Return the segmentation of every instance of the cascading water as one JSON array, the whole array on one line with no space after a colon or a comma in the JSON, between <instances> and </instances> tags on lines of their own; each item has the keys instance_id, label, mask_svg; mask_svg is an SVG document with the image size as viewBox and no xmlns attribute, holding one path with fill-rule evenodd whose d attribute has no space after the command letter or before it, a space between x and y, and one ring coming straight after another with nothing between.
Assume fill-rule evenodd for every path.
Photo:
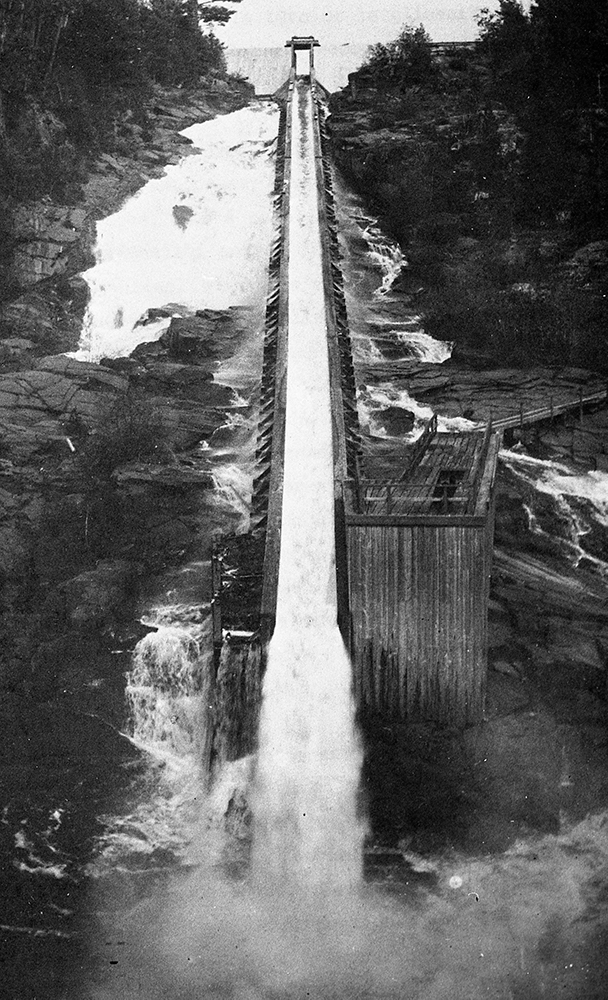
<instances>
[{"instance_id":1,"label":"cascading water","mask_svg":"<svg viewBox=\"0 0 608 1000\"><path fill-rule=\"evenodd\" d=\"M188 618L187 608L158 608L148 622L157 626L139 642L134 652L132 668L127 677L126 694L131 722L131 741L145 754L144 765L137 782L138 792L130 810L127 814L102 817L107 827L99 842L97 858L90 868L90 874L98 875L126 867L133 871L135 857L145 866L160 850L171 854L182 849L188 841L188 824L195 804L206 784L211 746L210 701L212 674L208 615L198 622L179 622L179 617Z\"/></svg>"},{"instance_id":2,"label":"cascading water","mask_svg":"<svg viewBox=\"0 0 608 1000\"><path fill-rule=\"evenodd\" d=\"M503 450L500 457L511 471L527 488L527 501L524 506L528 516L529 528L532 533L545 538L550 546L562 553L575 569L581 564L604 577L608 577L608 563L604 533L608 525L608 474L600 471L582 472L560 462L539 459L517 450Z\"/></svg>"},{"instance_id":3,"label":"cascading water","mask_svg":"<svg viewBox=\"0 0 608 1000\"><path fill-rule=\"evenodd\" d=\"M155 631L149 633L139 642L134 655L133 668L128 676L126 692L134 725L133 741L149 753L161 759L190 756L204 764L209 731L207 720L210 678L209 633L204 624L199 630L182 626L160 624Z\"/></svg>"},{"instance_id":4,"label":"cascading water","mask_svg":"<svg viewBox=\"0 0 608 1000\"><path fill-rule=\"evenodd\" d=\"M224 309L238 305L248 309L234 358L219 360L216 380L237 390L224 423L200 449L216 488L201 500L202 538L214 530L247 526L255 423L246 412L260 362L260 339L272 215L273 147L278 124L277 105L256 102L248 108L184 130L198 148L158 179L150 182L116 214L99 224L95 267L86 273L91 296L78 357L86 359L127 355L138 343L159 338L173 315L186 315L198 309ZM201 602L201 583L210 570L195 561L162 582L143 619L152 630L136 647L126 689L130 717L129 738L145 754L135 773L132 799L125 813L102 816L106 826L91 873L106 873L109 865L132 865L128 856L154 858L159 847L179 854L191 836L192 809L201 802L207 782L211 739L209 686L213 675L209 612Z\"/></svg>"},{"instance_id":5,"label":"cascading water","mask_svg":"<svg viewBox=\"0 0 608 1000\"><path fill-rule=\"evenodd\" d=\"M377 265L382 275L381 285L375 291L375 297L380 298L388 294L405 266L406 262L401 248L386 238L374 221L370 220L363 232L364 237L369 248L368 255L371 261Z\"/></svg>"},{"instance_id":6,"label":"cascading water","mask_svg":"<svg viewBox=\"0 0 608 1000\"><path fill-rule=\"evenodd\" d=\"M361 863L362 828L356 817L356 797L361 759L354 728L350 665L337 625L332 431L327 341L313 148L311 92L302 82L294 95L293 111L290 248L289 321L286 435L276 629L270 644L264 684L254 808L255 823L254 868L257 878L279 882L294 878L305 884L350 886L358 879Z\"/></svg>"},{"instance_id":7,"label":"cascading water","mask_svg":"<svg viewBox=\"0 0 608 1000\"><path fill-rule=\"evenodd\" d=\"M356 808L360 753L352 721L349 666L336 625L331 447L322 316L313 292L318 280L318 248L311 232L308 167L294 156L291 310L289 409L285 468L283 538L277 622L267 670L258 753L223 766L211 790L205 788L208 657L206 610L195 602L197 566L179 571L145 621L156 629L138 646L128 679L132 739L144 751L128 801L111 801L103 852L89 868L88 905L71 996L90 996L92 1000L233 1000L301 1000L305 997L368 1000L481 1000L486 997L540 996L551 990L572 998L589 994L582 958L577 971L561 957L560 923L584 928L589 913L584 899L598 873L596 857L606 829L593 817L559 833L523 838L502 854L475 856L471 850L430 851L423 859L400 845L392 849L411 866L364 883L360 876L363 829ZM220 430L206 452L215 471L215 502L205 507L206 528L227 505L241 518L250 457L249 432L245 417ZM266 212L266 233L270 228L270 166L263 139L242 180L247 202L231 233L226 298L187 300L189 308L230 303L230 267L245 271L252 260L239 228ZM370 286L356 308L351 283L349 307L399 338L423 337L413 318L384 312L392 293L376 296L379 263L366 256L367 276L357 288ZM107 277L109 336L93 355L117 353L149 336L152 326L140 326L124 340L129 320L113 325L125 295L112 289ZM204 190L208 176L227 178L243 149L229 150L243 140L244 117L235 136L230 116L202 127L217 134L218 173L197 178ZM605 484L595 475L575 479L555 467L546 482L570 503L579 487L599 501ZM250 360L254 335L239 356L221 367L220 378L247 394L254 382ZM371 411L394 405L416 409L391 376L388 362L380 385L372 386ZM517 712L499 721L507 762L532 720ZM129 315L136 321L152 304L171 305L179 296L168 290L152 301L142 294ZM482 771L489 752L468 733L467 754ZM61 823L59 809L44 816L44 831ZM530 492L545 494L536 470L529 478ZM295 115L296 144L311 140ZM358 327L358 344L373 342L369 327ZM250 862L250 806L254 811L255 844ZM268 108L252 112L257 121L276 113ZM170 196L165 206L169 214L181 202ZM427 772L421 778L420 800L427 794ZM254 266L267 259L268 239ZM504 794L499 771L495 798ZM257 170L266 176L263 184L252 179ZM234 820L226 837L226 813ZM214 247L213 225L205 239ZM441 350L418 339L424 349ZM130 234L123 241L128 259Z\"/></svg>"},{"instance_id":8,"label":"cascading water","mask_svg":"<svg viewBox=\"0 0 608 1000\"><path fill-rule=\"evenodd\" d=\"M415 418L411 431L399 434L402 443L412 443L422 432L433 412L431 408L420 404L403 388L396 388L391 367L396 359L432 364L442 364L451 357L453 346L452 342L438 341L424 331L422 316L411 306L411 296L404 297L397 289L398 281L408 265L402 250L382 232L377 220L365 212L359 199L348 190L340 176L334 177L347 305L355 366L359 381L358 401L362 430L373 437L389 437L382 421L382 410L395 408L408 411ZM439 418L439 429L456 429Z\"/></svg>"},{"instance_id":9,"label":"cascading water","mask_svg":"<svg viewBox=\"0 0 608 1000\"><path fill-rule=\"evenodd\" d=\"M217 119L185 129L183 133L199 150L167 169L164 176L147 184L117 213L99 223L96 250L97 264L84 275L90 287L90 301L77 357L86 360L128 355L140 342L156 340L167 326L171 315L182 315L200 308L220 309L259 302L264 283L271 219L268 206L272 167L268 153L277 133L277 106L260 103Z\"/></svg>"}]
</instances>

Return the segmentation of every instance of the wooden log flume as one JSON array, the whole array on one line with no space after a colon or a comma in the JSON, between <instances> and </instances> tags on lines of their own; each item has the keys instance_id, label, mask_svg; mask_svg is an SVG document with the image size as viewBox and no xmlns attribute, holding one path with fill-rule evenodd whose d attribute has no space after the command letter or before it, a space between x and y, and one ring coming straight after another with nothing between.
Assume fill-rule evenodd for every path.
<instances>
[{"instance_id":1,"label":"wooden log flume","mask_svg":"<svg viewBox=\"0 0 608 1000\"><path fill-rule=\"evenodd\" d=\"M297 87L310 86L314 100L305 102L313 141L308 170L314 170L329 369L333 459L337 616L339 626L352 658L354 694L360 713L405 718L420 718L465 725L482 719L487 667L487 610L494 526L494 478L503 422L470 432L439 434L434 418L407 455L402 451L390 481L372 481L365 476L348 317L346 307L330 157L330 145L321 90L316 89L312 60L309 75L298 80ZM256 460L249 533L223 540L215 555L215 641L225 677L241 691L252 686L240 673L252 659L241 656L233 672L225 645L251 644L261 651L255 658L256 687L264 666L264 650L274 631L281 541L289 322L289 238L292 125L296 78L293 66L281 111L275 183L274 230L270 253Z\"/></svg>"}]
</instances>

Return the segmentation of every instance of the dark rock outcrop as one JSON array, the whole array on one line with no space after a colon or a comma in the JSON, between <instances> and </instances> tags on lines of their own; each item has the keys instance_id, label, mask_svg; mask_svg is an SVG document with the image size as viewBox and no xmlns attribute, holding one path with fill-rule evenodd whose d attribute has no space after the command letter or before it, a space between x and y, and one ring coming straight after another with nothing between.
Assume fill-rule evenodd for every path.
<instances>
[{"instance_id":1,"label":"dark rock outcrop","mask_svg":"<svg viewBox=\"0 0 608 1000\"><path fill-rule=\"evenodd\" d=\"M70 626L78 628L99 628L114 620L128 617L132 609L137 566L127 560L101 560L94 569L86 571L73 578L62 585L61 591L65 601L65 611L66 619Z\"/></svg>"}]
</instances>

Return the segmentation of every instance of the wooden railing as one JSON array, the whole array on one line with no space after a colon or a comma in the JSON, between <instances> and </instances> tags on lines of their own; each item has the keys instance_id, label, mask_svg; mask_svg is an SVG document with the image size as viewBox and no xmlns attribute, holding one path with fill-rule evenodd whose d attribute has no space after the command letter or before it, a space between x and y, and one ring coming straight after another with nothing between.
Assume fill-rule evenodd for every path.
<instances>
[{"instance_id":1,"label":"wooden railing","mask_svg":"<svg viewBox=\"0 0 608 1000\"><path fill-rule=\"evenodd\" d=\"M408 457L407 465L400 479L404 479L419 462L426 450L431 440L437 432L437 414L434 413L429 422L420 436L416 441L409 452Z\"/></svg>"},{"instance_id":2,"label":"wooden railing","mask_svg":"<svg viewBox=\"0 0 608 1000\"><path fill-rule=\"evenodd\" d=\"M487 460L491 441L496 429L491 420L486 426L481 444L475 456L475 465L471 469L470 476L465 476L461 482L446 482L443 495L436 479L426 483L407 481L406 476L414 471L436 430L437 421L435 416L417 442L418 448L417 454L411 458L406 470L400 478L391 480L362 478L350 481L344 490L348 509L354 514L383 517L416 515L416 507L422 513L425 507L427 514L470 516L474 514Z\"/></svg>"},{"instance_id":3,"label":"wooden railing","mask_svg":"<svg viewBox=\"0 0 608 1000\"><path fill-rule=\"evenodd\" d=\"M494 427L492 419L490 419L486 426L482 446L477 461L477 466L475 472L467 505L467 513L473 513L477 500L480 485L484 472L490 442Z\"/></svg>"},{"instance_id":4,"label":"wooden railing","mask_svg":"<svg viewBox=\"0 0 608 1000\"><path fill-rule=\"evenodd\" d=\"M553 394L549 395L548 402L540 406L534 406L526 410L523 401L519 405L518 412L502 417L492 418L493 425L495 430L504 430L522 428L526 425L551 420L559 416L578 411L581 421L585 408L596 405L600 405L608 400L608 387L606 388L585 392L581 387L577 396L566 400L556 400Z\"/></svg>"}]
</instances>

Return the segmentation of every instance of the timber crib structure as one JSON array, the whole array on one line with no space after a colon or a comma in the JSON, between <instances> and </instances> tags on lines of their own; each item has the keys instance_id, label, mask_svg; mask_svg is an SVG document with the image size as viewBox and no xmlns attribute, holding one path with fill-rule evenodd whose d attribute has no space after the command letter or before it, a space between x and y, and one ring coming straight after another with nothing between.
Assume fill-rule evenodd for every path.
<instances>
[{"instance_id":1,"label":"timber crib structure","mask_svg":"<svg viewBox=\"0 0 608 1000\"><path fill-rule=\"evenodd\" d=\"M258 691L267 645L274 631L280 550L287 377L289 237L292 97L296 83L297 51L309 52L308 82L312 90L314 153L329 365L332 426L338 624L353 661L353 691L360 715L402 719L428 719L447 724L464 725L481 721L484 703L487 647L487 613L494 521L494 477L501 435L492 429L454 434L438 433L435 418L396 469L391 482L366 479L362 453L350 335L343 285L322 89L314 77L314 37L294 37L287 43L293 55L289 81L276 95L281 102L275 174L273 235L270 251L256 454L249 532L220 540L213 558L213 603L214 641L224 685L232 686L231 701L241 704L243 712L255 715L258 705L242 691ZM253 649L256 655L234 656L231 668L229 649ZM251 751L251 739L234 748L233 756ZM256 728L251 718L243 727L251 734ZM261 674L255 679L243 674L253 668Z\"/></svg>"}]
</instances>

